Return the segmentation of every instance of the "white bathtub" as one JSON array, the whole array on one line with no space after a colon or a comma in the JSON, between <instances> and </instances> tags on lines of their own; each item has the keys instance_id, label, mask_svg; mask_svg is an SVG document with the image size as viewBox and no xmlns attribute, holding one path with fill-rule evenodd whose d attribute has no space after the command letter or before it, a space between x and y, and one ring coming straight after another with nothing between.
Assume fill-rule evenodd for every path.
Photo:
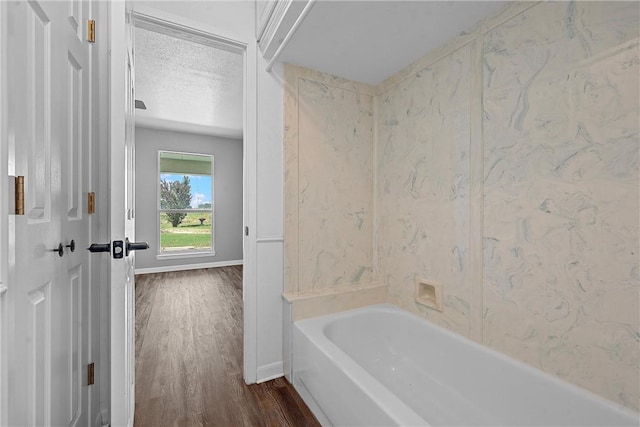
<instances>
[{"instance_id":1,"label":"white bathtub","mask_svg":"<svg viewBox=\"0 0 640 427\"><path fill-rule=\"evenodd\" d=\"M583 426L640 425L639 415L579 388L501 354L390 305L384 304L296 322L293 329L292 373L294 386L323 425L347 426L402 425L526 425Z\"/></svg>"}]
</instances>

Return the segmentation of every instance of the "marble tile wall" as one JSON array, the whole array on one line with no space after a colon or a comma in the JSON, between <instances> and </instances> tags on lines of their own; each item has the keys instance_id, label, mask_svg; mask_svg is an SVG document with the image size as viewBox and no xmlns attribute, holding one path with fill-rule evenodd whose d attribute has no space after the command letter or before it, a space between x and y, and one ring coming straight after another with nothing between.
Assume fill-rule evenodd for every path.
<instances>
[{"instance_id":1,"label":"marble tile wall","mask_svg":"<svg viewBox=\"0 0 640 427\"><path fill-rule=\"evenodd\" d=\"M639 409L640 276L639 259L639 94L638 3L600 2L545 2L526 9L478 33L474 39L433 61L411 66L413 72L385 83L377 98L376 267L388 286L390 302L422 315L455 331L633 409ZM444 309L442 313L416 305L412 294L415 274L439 282L443 285Z\"/></svg>"},{"instance_id":2,"label":"marble tile wall","mask_svg":"<svg viewBox=\"0 0 640 427\"><path fill-rule=\"evenodd\" d=\"M386 287L388 301L500 351L635 410L640 407L640 182L639 171L640 73L639 2L518 2L388 79L375 88L294 66L287 67L285 104L285 291L290 294L331 290L325 300L338 307L340 296L336 289L379 280ZM416 275L443 285L444 309L440 312L415 304L413 289ZM315 310L312 298L304 301Z\"/></svg>"},{"instance_id":3,"label":"marble tile wall","mask_svg":"<svg viewBox=\"0 0 640 427\"><path fill-rule=\"evenodd\" d=\"M317 292L323 289L371 282L373 278L373 96L371 87L299 67L287 66L285 74L286 85L285 114L285 186L286 190L285 249L285 292Z\"/></svg>"},{"instance_id":4,"label":"marble tile wall","mask_svg":"<svg viewBox=\"0 0 640 427\"><path fill-rule=\"evenodd\" d=\"M376 268L389 287L389 301L410 311L419 313L466 336L470 327L471 283L469 274L470 90L471 50L468 45L441 60L417 72L378 96L377 135L377 187L376 191L377 217L376 229L377 237ZM444 285L445 289L442 313L413 303L414 279L417 275Z\"/></svg>"},{"instance_id":5,"label":"marble tile wall","mask_svg":"<svg viewBox=\"0 0 640 427\"><path fill-rule=\"evenodd\" d=\"M490 346L637 410L639 394L639 255L639 100L638 3L596 2L545 3L527 11L484 35L483 139L484 143L484 278L483 297L484 315L483 340Z\"/></svg>"}]
</instances>

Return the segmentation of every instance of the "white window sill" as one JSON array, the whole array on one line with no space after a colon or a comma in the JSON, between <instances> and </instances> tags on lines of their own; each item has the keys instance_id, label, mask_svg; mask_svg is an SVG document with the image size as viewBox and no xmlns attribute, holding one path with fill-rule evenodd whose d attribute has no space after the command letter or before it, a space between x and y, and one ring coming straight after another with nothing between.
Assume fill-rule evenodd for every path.
<instances>
[{"instance_id":1,"label":"white window sill","mask_svg":"<svg viewBox=\"0 0 640 427\"><path fill-rule=\"evenodd\" d=\"M156 257L157 260L182 259L190 258L194 258L211 257L215 256L215 251L206 252L192 251L181 251L174 253L167 253L157 254Z\"/></svg>"}]
</instances>

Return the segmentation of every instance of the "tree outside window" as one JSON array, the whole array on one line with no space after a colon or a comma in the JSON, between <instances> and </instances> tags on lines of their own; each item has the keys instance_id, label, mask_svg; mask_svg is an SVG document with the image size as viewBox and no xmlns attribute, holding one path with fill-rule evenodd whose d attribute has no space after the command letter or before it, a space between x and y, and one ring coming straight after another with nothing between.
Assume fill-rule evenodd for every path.
<instances>
[{"instance_id":1,"label":"tree outside window","mask_svg":"<svg viewBox=\"0 0 640 427\"><path fill-rule=\"evenodd\" d=\"M160 199L161 209L188 209L191 205L191 188L189 176L184 175L182 181L169 181L162 178L160 182ZM187 215L187 213L182 212L180 213L167 213L166 216L174 228L178 227Z\"/></svg>"}]
</instances>

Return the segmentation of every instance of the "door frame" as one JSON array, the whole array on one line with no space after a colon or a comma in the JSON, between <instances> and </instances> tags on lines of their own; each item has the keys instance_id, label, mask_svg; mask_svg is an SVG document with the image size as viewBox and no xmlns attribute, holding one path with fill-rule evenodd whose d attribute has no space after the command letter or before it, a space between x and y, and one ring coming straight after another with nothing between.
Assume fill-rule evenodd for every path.
<instances>
[{"instance_id":1,"label":"door frame","mask_svg":"<svg viewBox=\"0 0 640 427\"><path fill-rule=\"evenodd\" d=\"M4 196L0 198L0 425L7 425L8 421L8 369L7 350L9 346L8 325L9 316L7 299L8 261L8 197ZM6 126L6 122L8 107L5 92L7 88L7 41L8 37L6 25L2 25L6 10L6 2L0 2L0 182L3 188L0 194L4 195L8 193L10 182L8 178L8 138Z\"/></svg>"},{"instance_id":2,"label":"door frame","mask_svg":"<svg viewBox=\"0 0 640 427\"><path fill-rule=\"evenodd\" d=\"M249 229L249 236L243 233L243 344L243 377L246 384L254 384L257 380L257 288L256 265L257 196L256 192L257 178L257 47L256 39L243 37L201 22L143 5L134 5L134 12L137 17L174 29L208 38L242 53L244 59L243 98L243 222ZM118 99L123 95L114 93L111 88L111 99ZM118 36L114 41L125 43ZM115 45L111 47L112 51L116 49ZM112 21L110 28L114 28ZM123 341L127 337L120 337Z\"/></svg>"},{"instance_id":3,"label":"door frame","mask_svg":"<svg viewBox=\"0 0 640 427\"><path fill-rule=\"evenodd\" d=\"M129 44L127 29L129 0L103 2L108 11L109 44L108 73L109 95L107 108L108 120L108 149L106 158L109 163L104 183L108 189L108 205L105 210L109 219L104 223L108 234L107 241L125 240L127 221L124 217L131 213L126 212L127 183L125 179L126 171L122 169L127 155L126 138L128 86L127 64ZM107 379L109 390L109 424L119 426L133 426L134 406L134 385L128 381L133 375L134 363L132 359L131 344L134 339L131 323L131 312L134 301L131 301L131 285L125 276L128 258L120 259L122 272L116 277L114 263L110 254L103 258L108 274L102 283L107 289L107 301L102 304L106 306L108 335L109 375ZM112 174L118 164L117 169L123 172L119 175Z\"/></svg>"}]
</instances>

